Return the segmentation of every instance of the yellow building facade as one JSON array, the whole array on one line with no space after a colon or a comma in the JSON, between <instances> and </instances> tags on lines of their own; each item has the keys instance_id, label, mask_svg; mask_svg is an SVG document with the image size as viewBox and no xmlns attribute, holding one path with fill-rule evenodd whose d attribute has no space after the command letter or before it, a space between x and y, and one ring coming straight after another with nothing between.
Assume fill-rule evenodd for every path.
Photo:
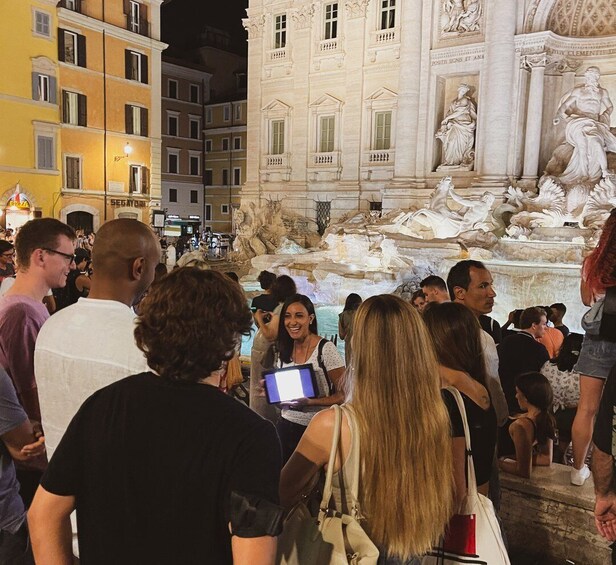
<instances>
[{"instance_id":1,"label":"yellow building facade","mask_svg":"<svg viewBox=\"0 0 616 565\"><path fill-rule=\"evenodd\" d=\"M130 217L151 224L152 210L159 209L161 196L160 163L161 148L160 105L161 52L166 46L160 42L160 0L87 0L62 0L58 8L57 52L59 75L58 99L60 118L60 138L61 182L60 197L53 205L52 214L76 228L95 231L102 222L119 217Z\"/></svg>"},{"instance_id":2,"label":"yellow building facade","mask_svg":"<svg viewBox=\"0 0 616 565\"><path fill-rule=\"evenodd\" d=\"M0 90L0 226L15 229L33 217L51 216L54 202L59 197L61 185L60 132L59 123L57 45L57 17L55 0L36 0L15 2L8 0L0 0L0 41L3 47L0 51L0 66L2 73Z\"/></svg>"}]
</instances>

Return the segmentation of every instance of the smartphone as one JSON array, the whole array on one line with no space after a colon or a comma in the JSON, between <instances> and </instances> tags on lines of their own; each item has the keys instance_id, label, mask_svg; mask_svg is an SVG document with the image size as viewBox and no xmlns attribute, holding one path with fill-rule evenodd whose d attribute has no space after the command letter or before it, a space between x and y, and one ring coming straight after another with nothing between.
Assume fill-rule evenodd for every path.
<instances>
[{"instance_id":1,"label":"smartphone","mask_svg":"<svg viewBox=\"0 0 616 565\"><path fill-rule=\"evenodd\" d=\"M314 369L312 363L279 369L271 369L266 371L262 374L265 384L265 390L268 404L276 404L293 401L302 398L314 398L318 396L318 391Z\"/></svg>"}]
</instances>

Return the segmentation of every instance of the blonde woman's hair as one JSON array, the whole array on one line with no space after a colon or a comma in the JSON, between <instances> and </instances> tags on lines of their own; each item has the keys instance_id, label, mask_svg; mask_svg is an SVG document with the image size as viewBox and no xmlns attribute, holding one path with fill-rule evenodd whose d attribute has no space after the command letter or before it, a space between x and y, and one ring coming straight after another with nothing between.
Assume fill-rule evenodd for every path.
<instances>
[{"instance_id":1,"label":"blonde woman's hair","mask_svg":"<svg viewBox=\"0 0 616 565\"><path fill-rule=\"evenodd\" d=\"M420 316L411 305L393 295L379 295L367 299L359 308L356 315L352 340L353 361L352 398L350 402L356 414L360 433L362 469L360 497L371 539L391 555L406 558L423 554L439 541L453 512L453 474L450 421L442 398L438 365L430 337Z\"/></svg>"}]
</instances>

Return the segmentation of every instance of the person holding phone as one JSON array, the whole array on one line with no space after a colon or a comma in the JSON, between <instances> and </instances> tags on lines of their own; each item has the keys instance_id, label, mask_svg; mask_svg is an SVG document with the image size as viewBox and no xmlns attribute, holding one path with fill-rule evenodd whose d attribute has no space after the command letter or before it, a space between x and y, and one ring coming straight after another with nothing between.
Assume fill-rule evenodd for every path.
<instances>
[{"instance_id":1,"label":"person holding phone","mask_svg":"<svg viewBox=\"0 0 616 565\"><path fill-rule=\"evenodd\" d=\"M280 314L277 344L279 355L279 367L289 367L297 365L313 364L318 391L318 398L303 398L282 406L281 417L276 425L283 449L283 461L287 461L295 449L312 418L320 411L334 404L342 403L344 398L341 388L341 380L345 369L344 362L335 345L318 335L316 313L312 302L306 295L296 294L286 300Z\"/></svg>"}]
</instances>

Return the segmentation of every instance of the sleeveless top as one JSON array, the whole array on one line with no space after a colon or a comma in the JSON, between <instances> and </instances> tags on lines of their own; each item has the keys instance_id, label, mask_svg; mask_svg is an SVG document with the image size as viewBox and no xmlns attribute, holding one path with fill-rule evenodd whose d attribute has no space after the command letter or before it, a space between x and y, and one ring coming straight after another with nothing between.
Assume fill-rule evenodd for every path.
<instances>
[{"instance_id":1,"label":"sleeveless top","mask_svg":"<svg viewBox=\"0 0 616 565\"><path fill-rule=\"evenodd\" d=\"M343 407L343 414L349 426L351 442L351 446L346 458L342 464L339 470L333 473L332 482L332 496L334 500L336 510L349 514L351 514L351 510L357 502L352 495L352 491L356 490L359 482L360 448L360 443L359 432L352 407L345 404ZM352 476L356 470L357 476Z\"/></svg>"}]
</instances>

